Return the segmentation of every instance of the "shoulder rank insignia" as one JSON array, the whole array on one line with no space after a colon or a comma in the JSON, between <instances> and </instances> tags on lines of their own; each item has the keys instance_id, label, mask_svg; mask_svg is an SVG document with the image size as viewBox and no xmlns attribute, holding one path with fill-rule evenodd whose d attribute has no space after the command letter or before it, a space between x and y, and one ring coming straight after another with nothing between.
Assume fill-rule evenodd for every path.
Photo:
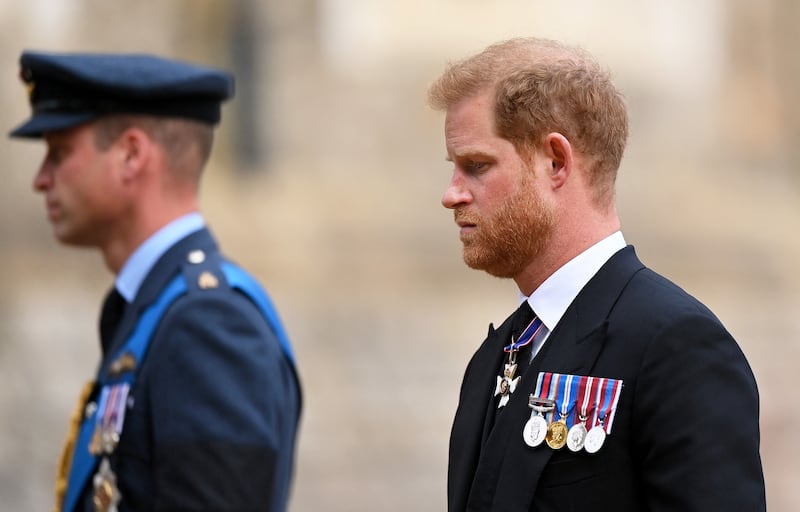
<instances>
[{"instance_id":1,"label":"shoulder rank insignia","mask_svg":"<svg viewBox=\"0 0 800 512\"><path fill-rule=\"evenodd\" d=\"M109 371L110 376L115 377L127 372L135 370L137 366L137 362L134 356L129 352L125 352L110 364Z\"/></svg>"}]
</instances>

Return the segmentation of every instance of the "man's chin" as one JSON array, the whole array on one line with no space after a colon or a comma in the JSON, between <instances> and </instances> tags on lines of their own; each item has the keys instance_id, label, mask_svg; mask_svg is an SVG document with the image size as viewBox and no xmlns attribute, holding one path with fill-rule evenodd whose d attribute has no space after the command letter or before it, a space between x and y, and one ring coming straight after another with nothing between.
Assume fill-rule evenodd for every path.
<instances>
[{"instance_id":1,"label":"man's chin","mask_svg":"<svg viewBox=\"0 0 800 512\"><path fill-rule=\"evenodd\" d=\"M58 226L53 226L53 233L54 237L61 245L76 247L89 247L93 245L83 238L68 230L59 228Z\"/></svg>"},{"instance_id":2,"label":"man's chin","mask_svg":"<svg viewBox=\"0 0 800 512\"><path fill-rule=\"evenodd\" d=\"M494 277L501 278L513 278L517 273L510 269L508 263L503 261L491 261L486 258L481 258L468 253L465 248L463 255L463 259L466 265L471 269L483 271Z\"/></svg>"}]
</instances>

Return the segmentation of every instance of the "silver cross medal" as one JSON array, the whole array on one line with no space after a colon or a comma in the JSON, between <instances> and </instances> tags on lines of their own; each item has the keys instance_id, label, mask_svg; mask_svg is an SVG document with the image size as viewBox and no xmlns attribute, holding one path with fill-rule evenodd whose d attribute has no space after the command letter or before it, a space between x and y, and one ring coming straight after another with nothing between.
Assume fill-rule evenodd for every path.
<instances>
[{"instance_id":1,"label":"silver cross medal","mask_svg":"<svg viewBox=\"0 0 800 512\"><path fill-rule=\"evenodd\" d=\"M500 399L498 405L498 409L506 405L512 392L513 394L521 377L514 377L517 368L516 359L517 350L513 346L509 351L508 361L504 366L504 370L502 375L497 377L496 386L494 396L500 395Z\"/></svg>"}]
</instances>

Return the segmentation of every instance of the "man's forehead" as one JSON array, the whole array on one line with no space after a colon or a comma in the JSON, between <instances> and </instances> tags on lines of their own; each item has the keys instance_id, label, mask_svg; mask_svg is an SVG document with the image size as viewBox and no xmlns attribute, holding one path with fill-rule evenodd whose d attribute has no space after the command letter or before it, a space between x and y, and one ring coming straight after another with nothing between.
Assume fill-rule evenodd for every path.
<instances>
[{"instance_id":1,"label":"man's forehead","mask_svg":"<svg viewBox=\"0 0 800 512\"><path fill-rule=\"evenodd\" d=\"M493 112L489 105L479 99L473 99L462 103L448 110L445 119L444 127L446 143L449 149L457 150L464 152L475 152L485 150L490 140L499 138L494 127L494 121Z\"/></svg>"},{"instance_id":2,"label":"man's forehead","mask_svg":"<svg viewBox=\"0 0 800 512\"><path fill-rule=\"evenodd\" d=\"M46 142L63 141L77 138L92 131L93 122L86 123L83 123L79 125L59 130L48 131L43 133L42 137Z\"/></svg>"}]
</instances>

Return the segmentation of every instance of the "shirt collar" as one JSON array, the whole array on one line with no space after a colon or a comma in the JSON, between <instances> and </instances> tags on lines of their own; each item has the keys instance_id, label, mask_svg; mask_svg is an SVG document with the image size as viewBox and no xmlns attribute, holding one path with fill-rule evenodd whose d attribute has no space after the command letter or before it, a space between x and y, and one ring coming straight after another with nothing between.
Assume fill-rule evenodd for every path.
<instances>
[{"instance_id":1,"label":"shirt collar","mask_svg":"<svg viewBox=\"0 0 800 512\"><path fill-rule=\"evenodd\" d=\"M608 260L617 252L626 246L626 242L620 230L595 244L578 255L561 267L542 283L527 299L530 306L549 331L553 330L570 305L582 289ZM520 301L525 300L526 296L521 296Z\"/></svg>"},{"instance_id":2,"label":"shirt collar","mask_svg":"<svg viewBox=\"0 0 800 512\"><path fill-rule=\"evenodd\" d=\"M188 235L201 229L206 225L200 213L192 212L176 219L163 227L151 236L134 251L124 264L116 278L115 283L116 288L129 304L133 301L141 285L148 273L162 255L177 242Z\"/></svg>"}]
</instances>

